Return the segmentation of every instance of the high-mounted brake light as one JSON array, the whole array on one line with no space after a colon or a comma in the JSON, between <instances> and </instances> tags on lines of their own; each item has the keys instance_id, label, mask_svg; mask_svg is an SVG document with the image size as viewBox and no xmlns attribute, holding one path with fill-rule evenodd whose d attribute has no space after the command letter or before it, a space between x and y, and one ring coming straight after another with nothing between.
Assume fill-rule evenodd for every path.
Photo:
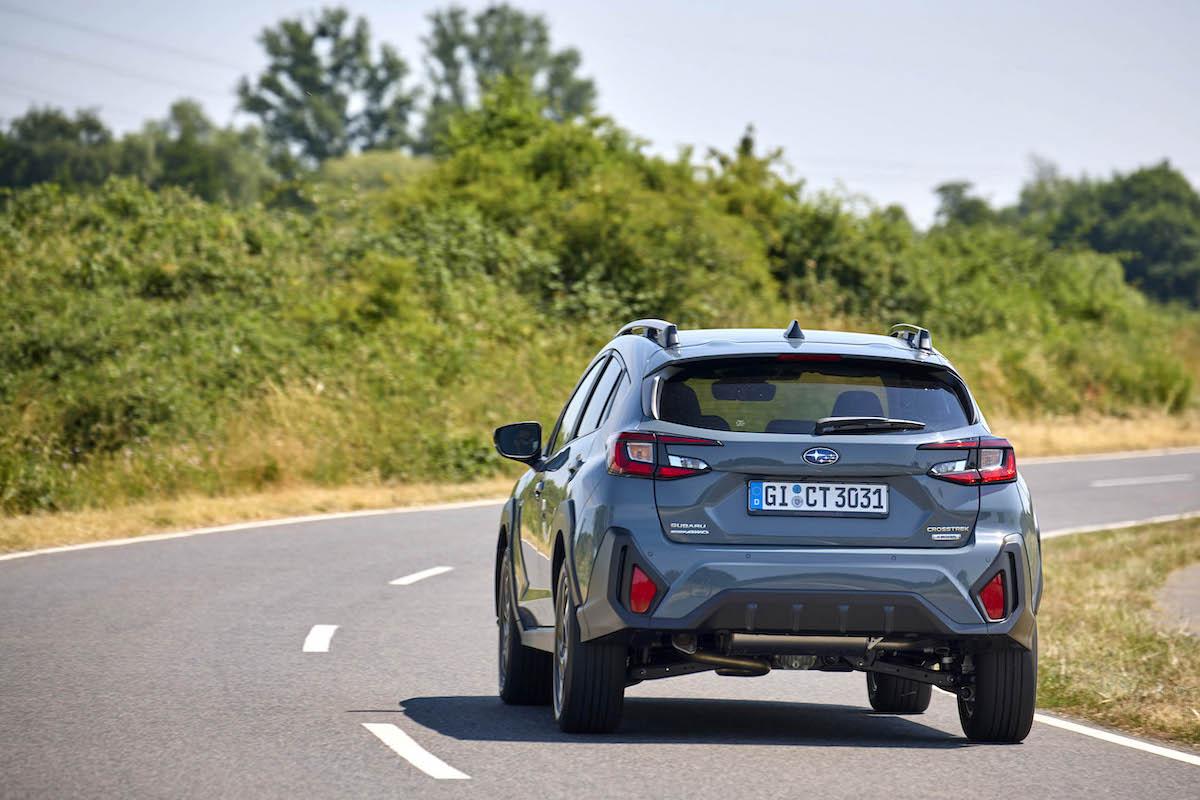
<instances>
[{"instance_id":1,"label":"high-mounted brake light","mask_svg":"<svg viewBox=\"0 0 1200 800\"><path fill-rule=\"evenodd\" d=\"M608 470L610 474L633 477L654 478L668 480L700 474L710 469L709 464L699 457L671 453L667 451L668 445L711 446L722 446L722 442L703 438L641 432L624 432L613 435L608 441Z\"/></svg>"},{"instance_id":2,"label":"high-mounted brake light","mask_svg":"<svg viewBox=\"0 0 1200 800\"><path fill-rule=\"evenodd\" d=\"M961 458L936 464L929 470L929 475L937 479L968 485L993 484L1013 481L1018 477L1014 451L1010 442L1004 438L982 437L960 440L928 443L917 446L923 450L948 450L961 452Z\"/></svg>"},{"instance_id":3,"label":"high-mounted brake light","mask_svg":"<svg viewBox=\"0 0 1200 800\"><path fill-rule=\"evenodd\" d=\"M815 354L793 353L785 353L777 356L776 361L783 361L818 362L834 362L842 360L842 356L837 354Z\"/></svg>"},{"instance_id":4,"label":"high-mounted brake light","mask_svg":"<svg viewBox=\"0 0 1200 800\"><path fill-rule=\"evenodd\" d=\"M984 586L978 593L978 597L988 620L994 622L1002 621L1007 614L1007 602L1005 578L1005 573L1001 570L990 580Z\"/></svg>"},{"instance_id":5,"label":"high-mounted brake light","mask_svg":"<svg viewBox=\"0 0 1200 800\"><path fill-rule=\"evenodd\" d=\"M635 613L646 613L649 609L657 592L657 587L653 580L638 566L633 565L629 593L629 609Z\"/></svg>"}]
</instances>

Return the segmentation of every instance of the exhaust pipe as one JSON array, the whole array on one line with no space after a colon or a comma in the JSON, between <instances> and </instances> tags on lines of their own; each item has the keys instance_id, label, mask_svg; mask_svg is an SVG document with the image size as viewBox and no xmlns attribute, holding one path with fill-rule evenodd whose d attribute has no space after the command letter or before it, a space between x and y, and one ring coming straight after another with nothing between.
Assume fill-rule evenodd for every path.
<instances>
[{"instance_id":1,"label":"exhaust pipe","mask_svg":"<svg viewBox=\"0 0 1200 800\"><path fill-rule=\"evenodd\" d=\"M727 676L737 676L750 677L766 675L771 669L770 664L764 660L723 655L708 651L699 651L695 636L688 634L677 634L672 637L672 646L687 659L691 661L715 667L717 674Z\"/></svg>"},{"instance_id":2,"label":"exhaust pipe","mask_svg":"<svg viewBox=\"0 0 1200 800\"><path fill-rule=\"evenodd\" d=\"M861 657L869 650L901 650L931 652L929 641L885 641L879 638L855 636L815 636L732 633L730 639L730 653L746 655L827 655Z\"/></svg>"}]
</instances>

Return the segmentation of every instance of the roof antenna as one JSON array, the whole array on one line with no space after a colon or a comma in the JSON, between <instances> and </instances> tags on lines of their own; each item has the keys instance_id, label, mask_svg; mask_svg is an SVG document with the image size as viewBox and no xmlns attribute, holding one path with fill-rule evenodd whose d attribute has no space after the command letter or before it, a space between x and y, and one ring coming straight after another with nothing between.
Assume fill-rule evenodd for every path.
<instances>
[{"instance_id":1,"label":"roof antenna","mask_svg":"<svg viewBox=\"0 0 1200 800\"><path fill-rule=\"evenodd\" d=\"M787 339L803 340L805 337L798 321L794 319L784 333L784 338Z\"/></svg>"}]
</instances>

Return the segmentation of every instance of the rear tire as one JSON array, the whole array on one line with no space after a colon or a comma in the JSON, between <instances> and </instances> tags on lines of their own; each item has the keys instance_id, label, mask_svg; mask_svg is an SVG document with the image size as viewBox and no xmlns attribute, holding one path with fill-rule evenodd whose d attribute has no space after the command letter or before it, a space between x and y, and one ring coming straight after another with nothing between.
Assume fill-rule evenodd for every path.
<instances>
[{"instance_id":1,"label":"rear tire","mask_svg":"<svg viewBox=\"0 0 1200 800\"><path fill-rule=\"evenodd\" d=\"M556 601L555 652L553 656L553 688L554 714L561 730L573 733L606 733L617 729L621 719L627 670L627 648L622 644L587 643L581 642L575 604L571 597L567 568L563 563L558 576Z\"/></svg>"},{"instance_id":2,"label":"rear tire","mask_svg":"<svg viewBox=\"0 0 1200 800\"><path fill-rule=\"evenodd\" d=\"M502 554L498 607L498 673L499 695L504 703L512 705L545 705L551 701L551 675L552 659L550 654L522 645L520 638L520 631L513 591L512 571L507 554Z\"/></svg>"},{"instance_id":3,"label":"rear tire","mask_svg":"<svg viewBox=\"0 0 1200 800\"><path fill-rule=\"evenodd\" d=\"M921 713L927 710L931 700L932 686L896 676L871 672L866 672L866 680L869 700L873 709L880 712L911 714Z\"/></svg>"},{"instance_id":4,"label":"rear tire","mask_svg":"<svg viewBox=\"0 0 1200 800\"><path fill-rule=\"evenodd\" d=\"M974 697L971 701L958 700L960 722L967 737L975 741L1013 743L1021 742L1031 730L1036 702L1037 662L1037 639L1035 630L1032 649L1008 648L985 652L974 656L975 672Z\"/></svg>"}]
</instances>

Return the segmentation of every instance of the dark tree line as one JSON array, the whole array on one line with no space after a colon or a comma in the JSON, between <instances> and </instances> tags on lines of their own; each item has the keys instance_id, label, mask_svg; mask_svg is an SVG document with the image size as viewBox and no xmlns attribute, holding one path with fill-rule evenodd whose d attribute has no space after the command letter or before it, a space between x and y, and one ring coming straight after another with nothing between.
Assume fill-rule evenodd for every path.
<instances>
[{"instance_id":1,"label":"dark tree line","mask_svg":"<svg viewBox=\"0 0 1200 800\"><path fill-rule=\"evenodd\" d=\"M93 111L81 110L72 116L56 108L35 108L11 122L6 131L0 132L0 186L23 187L50 181L70 189L99 184L112 175L136 176L151 187L183 186L204 199L242 203L255 201L276 175L269 162L269 152L258 128L219 127L207 118L198 104L187 99L174 102L165 119L147 122L140 131L116 138Z\"/></svg>"},{"instance_id":2,"label":"dark tree line","mask_svg":"<svg viewBox=\"0 0 1200 800\"><path fill-rule=\"evenodd\" d=\"M1046 239L1056 247L1083 248L1116 255L1122 262L1127 280L1154 298L1200 307L1200 196L1185 176L1166 161L1126 173L1114 173L1110 178L1067 178L1048 162L1035 161L1034 173L1023 187L1016 205L994 209L985 199L973 194L970 182L944 183L936 189L940 199L938 222L944 226L1006 225Z\"/></svg>"}]
</instances>

